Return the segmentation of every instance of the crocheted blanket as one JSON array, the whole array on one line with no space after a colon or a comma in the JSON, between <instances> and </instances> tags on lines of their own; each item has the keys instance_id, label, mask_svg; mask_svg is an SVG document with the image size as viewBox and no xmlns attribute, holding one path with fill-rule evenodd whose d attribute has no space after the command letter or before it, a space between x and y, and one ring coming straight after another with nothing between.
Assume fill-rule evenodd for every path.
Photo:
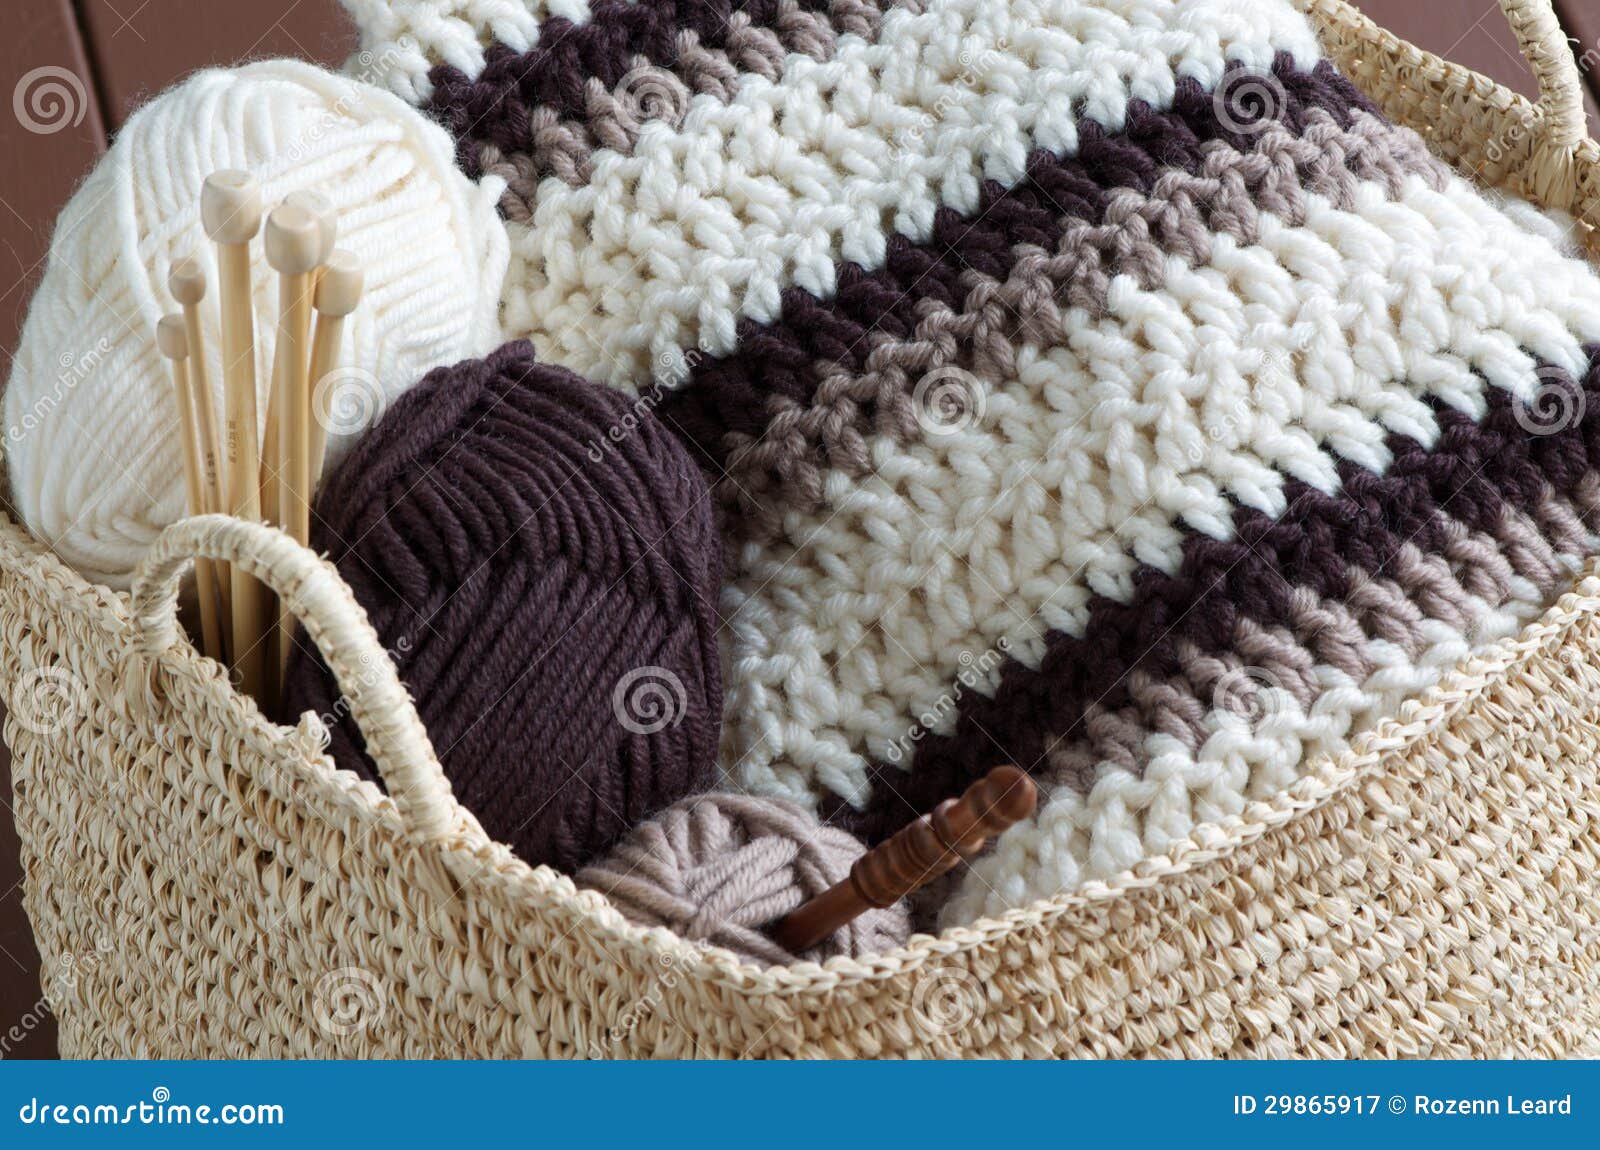
<instances>
[{"instance_id":1,"label":"crocheted blanket","mask_svg":"<svg viewBox=\"0 0 1600 1150\"><path fill-rule=\"evenodd\" d=\"M1280 0L820 0L414 3L347 0L368 32L364 62L451 127L468 172L503 174L514 253L503 318L550 360L630 389L691 444L718 485L729 543L723 643L728 668L722 765L730 785L802 801L869 838L887 833L1002 760L1031 769L1047 794L1035 822L1012 829L963 881L943 919L957 923L1109 876L1291 784L1461 660L1535 618L1600 542L1599 281L1568 247L1560 223L1477 190L1431 157L1418 137L1387 122L1324 58L1304 18Z\"/></svg>"}]
</instances>

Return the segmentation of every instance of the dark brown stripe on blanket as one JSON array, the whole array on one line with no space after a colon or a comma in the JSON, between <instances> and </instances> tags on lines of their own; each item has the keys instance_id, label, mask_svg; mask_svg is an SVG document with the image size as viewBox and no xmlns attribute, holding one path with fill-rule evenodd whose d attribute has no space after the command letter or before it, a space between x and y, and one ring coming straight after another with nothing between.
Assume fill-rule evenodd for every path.
<instances>
[{"instance_id":1,"label":"dark brown stripe on blanket","mask_svg":"<svg viewBox=\"0 0 1600 1150\"><path fill-rule=\"evenodd\" d=\"M1202 652L1227 652L1243 619L1269 627L1282 626L1304 607L1302 588L1322 600L1343 601L1363 615L1363 628L1408 646L1412 629L1403 618L1385 618L1402 603L1441 590L1417 555L1461 555L1463 537L1451 524L1501 540L1524 531L1507 512L1550 524L1552 498L1575 508L1593 507L1596 471L1600 471L1600 349L1590 349L1590 367L1580 383L1553 366L1539 369L1545 385L1567 390L1584 418L1549 435L1530 435L1511 396L1491 388L1484 421L1435 405L1441 434L1431 449L1397 434L1386 440L1394 462L1382 477L1349 463L1340 464L1341 492L1331 497L1298 481L1287 482L1288 508L1279 520L1242 507L1235 510L1235 538L1226 542L1191 533L1177 576L1141 569L1129 604L1095 598L1083 637L1052 633L1037 671L1010 661L993 698L967 693L951 735L925 737L917 747L913 771L878 763L870 772L871 801L858 813L840 799L825 802L826 817L875 841L1004 759L1038 771L1052 742L1073 731L1092 704L1112 712L1129 706L1135 685L1183 675L1185 643ZM1534 546L1525 534L1507 559L1524 571L1553 577L1548 540ZM1399 585L1400 597L1381 596L1380 610L1361 612L1360 603L1385 581ZM1432 610L1445 611L1449 601L1435 597Z\"/></svg>"},{"instance_id":2,"label":"dark brown stripe on blanket","mask_svg":"<svg viewBox=\"0 0 1600 1150\"><path fill-rule=\"evenodd\" d=\"M840 373L863 376L885 341L916 346L921 322L931 313L959 315L971 308L1005 309L1000 301L970 300L975 285L1005 284L1021 259L1032 253L1055 253L1073 226L1101 227L1119 189L1150 197L1164 172L1201 173L1209 140L1247 154L1261 143L1257 131L1241 131L1220 120L1213 93L1191 80L1182 80L1170 111L1160 112L1137 100L1129 104L1123 130L1110 135L1093 119L1079 122L1079 151L1067 160L1039 150L1030 156L1025 179L1009 189L992 182L984 186L977 211L969 217L941 208L926 244L891 236L885 266L871 272L851 263L839 265L836 294L825 302L796 287L784 292L781 317L769 325L741 322L737 352L721 359L694 363L685 380L657 388L650 399L658 414L695 445L717 478L728 467L731 453L761 440L775 414L812 408L826 380ZM1283 57L1274 68L1285 95L1280 123L1293 139L1304 135L1319 110L1344 132L1373 110L1357 90L1324 61L1307 74ZM867 427L888 435L905 432L905 408L891 401L905 390L899 386L890 397L852 396L848 423L823 420L801 451L819 468L851 449L850 437ZM923 339L907 359L965 356L982 374L987 359L947 334ZM1427 159L1405 155L1395 161L1420 168ZM1375 159L1365 152L1352 158L1370 168ZM1281 179L1296 180L1293 164Z\"/></svg>"},{"instance_id":3,"label":"dark brown stripe on blanket","mask_svg":"<svg viewBox=\"0 0 1600 1150\"><path fill-rule=\"evenodd\" d=\"M475 79L447 63L436 66L429 75L435 89L427 107L456 137L459 163L469 175L500 174L509 180L501 208L510 219L528 219L539 182L552 174L574 186L587 181L591 154L601 147L629 155L643 124L652 120L681 121L693 96L707 94L728 101L744 74L778 79L784 58L796 52L821 62L832 57L839 35L875 36L882 12L873 0L753 0L739 5L726 0L600 0L584 24L558 16L540 25L537 45L523 53L497 43L485 51L486 67Z\"/></svg>"}]
</instances>

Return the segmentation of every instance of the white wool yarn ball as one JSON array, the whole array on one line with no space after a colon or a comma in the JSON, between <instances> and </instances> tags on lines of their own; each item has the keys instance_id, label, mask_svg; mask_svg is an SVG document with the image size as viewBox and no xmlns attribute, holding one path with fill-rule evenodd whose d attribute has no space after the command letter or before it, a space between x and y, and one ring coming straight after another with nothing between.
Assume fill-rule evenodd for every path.
<instances>
[{"instance_id":1,"label":"white wool yarn ball","mask_svg":"<svg viewBox=\"0 0 1600 1150\"><path fill-rule=\"evenodd\" d=\"M160 317L178 309L166 286L172 264L193 253L207 269L208 291L201 305L211 397L219 422L224 411L215 251L200 223L201 183L213 171L242 168L259 181L267 209L295 190L320 191L335 208L340 247L354 252L365 268L365 295L345 326L340 372L331 391L328 466L402 393L433 367L488 352L499 342L498 302L508 260L507 234L494 206L504 186L498 178L472 183L455 167L452 142L445 131L389 92L303 63L276 60L201 72L140 108L62 212L49 251L47 268L31 304L4 398L5 446L13 504L31 529L87 577L121 589L158 532L185 513L181 449L168 367L158 354L154 333ZM259 234L252 246L258 412L265 423L277 313L278 280L265 261Z\"/></svg>"}]
</instances>

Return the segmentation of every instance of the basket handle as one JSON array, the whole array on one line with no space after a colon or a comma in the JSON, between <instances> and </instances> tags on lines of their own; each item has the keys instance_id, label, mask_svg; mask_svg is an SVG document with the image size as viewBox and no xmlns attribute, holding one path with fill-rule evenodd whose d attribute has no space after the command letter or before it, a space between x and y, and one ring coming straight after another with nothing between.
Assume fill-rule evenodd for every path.
<instances>
[{"instance_id":1,"label":"basket handle","mask_svg":"<svg viewBox=\"0 0 1600 1150\"><path fill-rule=\"evenodd\" d=\"M1542 119L1542 136L1545 147L1554 151L1569 151L1587 137L1583 79L1565 33L1554 10L1552 0L1500 0L1500 5L1517 39L1520 49L1536 78Z\"/></svg>"},{"instance_id":2,"label":"basket handle","mask_svg":"<svg viewBox=\"0 0 1600 1150\"><path fill-rule=\"evenodd\" d=\"M334 566L275 528L212 513L183 519L166 528L135 571L131 603L135 651L156 661L180 640L176 611L181 573L195 557L231 563L272 588L302 624L330 667L407 830L421 840L439 840L456 829L462 814L413 702L360 605Z\"/></svg>"},{"instance_id":3,"label":"basket handle","mask_svg":"<svg viewBox=\"0 0 1600 1150\"><path fill-rule=\"evenodd\" d=\"M1600 159L1600 147L1587 137L1583 78L1550 0L1499 0L1500 6L1537 81L1539 94L1536 103L1464 67L1402 41L1345 0L1294 0L1317 24L1324 43L1349 77L1359 83L1390 118L1423 133L1442 158L1496 186L1513 183L1535 202L1548 208L1574 212L1595 227L1600 221L1592 216L1600 184L1593 170Z\"/></svg>"}]
</instances>

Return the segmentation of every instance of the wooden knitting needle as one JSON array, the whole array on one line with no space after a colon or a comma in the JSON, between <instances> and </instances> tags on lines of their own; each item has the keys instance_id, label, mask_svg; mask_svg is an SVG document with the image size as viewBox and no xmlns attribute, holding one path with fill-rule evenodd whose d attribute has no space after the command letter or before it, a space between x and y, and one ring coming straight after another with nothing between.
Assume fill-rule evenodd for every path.
<instances>
[{"instance_id":1,"label":"wooden knitting needle","mask_svg":"<svg viewBox=\"0 0 1600 1150\"><path fill-rule=\"evenodd\" d=\"M269 519L282 525L279 490L279 471L281 452L278 441L280 431L279 396L284 386L283 373L286 364L281 345L275 351L263 437L261 486L263 510ZM337 235L336 218L330 201L320 193L308 190L292 191L281 204L303 209L316 217L319 231L318 242L317 267L313 274L312 295L323 266L332 254ZM280 314L286 302L280 297Z\"/></svg>"},{"instance_id":2,"label":"wooden knitting needle","mask_svg":"<svg viewBox=\"0 0 1600 1150\"><path fill-rule=\"evenodd\" d=\"M977 854L989 839L1033 813L1038 798L1034 782L1016 767L1001 765L970 786L960 798L947 800L858 859L847 878L794 910L771 929L771 938L794 955L804 953L871 907L887 907Z\"/></svg>"},{"instance_id":3,"label":"wooden knitting needle","mask_svg":"<svg viewBox=\"0 0 1600 1150\"><path fill-rule=\"evenodd\" d=\"M157 343L161 354L169 360L179 416L179 432L183 451L188 511L191 515L205 513L206 505L198 430L192 386L193 378L184 316L174 314L163 317L157 324ZM204 652L213 659L220 656L222 642L214 570L209 560L202 558L195 563Z\"/></svg>"},{"instance_id":4,"label":"wooden knitting needle","mask_svg":"<svg viewBox=\"0 0 1600 1150\"><path fill-rule=\"evenodd\" d=\"M246 172L227 170L214 173L204 181L201 200L202 223L209 237L217 244L222 354L226 402L225 454L228 474L227 485L233 515L256 522L261 518L256 383L250 259L250 244L261 224L262 209L259 188ZM264 588L236 566L231 570L232 644L233 665L244 691L261 700L265 683L266 653L261 643L266 623Z\"/></svg>"},{"instance_id":5,"label":"wooden knitting needle","mask_svg":"<svg viewBox=\"0 0 1600 1150\"><path fill-rule=\"evenodd\" d=\"M337 365L345 319L358 306L364 287L364 276L360 262L351 252L341 249L333 252L319 276L314 298L316 325L312 348L310 379L314 408L310 432L311 481L314 490L320 480L326 448L328 424L331 420L331 394L319 393L323 381Z\"/></svg>"},{"instance_id":6,"label":"wooden knitting needle","mask_svg":"<svg viewBox=\"0 0 1600 1150\"><path fill-rule=\"evenodd\" d=\"M303 208L317 217L320 234L317 262L319 267L328 261L337 241L337 217L331 201L322 193L312 190L297 190L288 194L282 202L286 205Z\"/></svg>"},{"instance_id":7,"label":"wooden knitting needle","mask_svg":"<svg viewBox=\"0 0 1600 1150\"><path fill-rule=\"evenodd\" d=\"M276 342L278 360L283 366L279 379L277 457L279 527L303 545L309 543L311 397L309 381L310 328L313 292L312 275L321 258L322 229L317 215L303 207L285 203L268 216L264 242L268 263L279 274L281 307ZM283 606L278 619L278 668L287 663L295 621L293 615Z\"/></svg>"},{"instance_id":8,"label":"wooden knitting needle","mask_svg":"<svg viewBox=\"0 0 1600 1150\"><path fill-rule=\"evenodd\" d=\"M205 269L191 254L175 262L169 274L169 290L182 309L188 351L187 364L189 389L194 409L202 472L204 502L202 509L205 513L226 514L229 509L225 494L220 443L204 348L200 309L207 287ZM231 596L226 565L213 563L220 602L220 619L231 620ZM226 631L222 648L208 654L226 660Z\"/></svg>"}]
</instances>

